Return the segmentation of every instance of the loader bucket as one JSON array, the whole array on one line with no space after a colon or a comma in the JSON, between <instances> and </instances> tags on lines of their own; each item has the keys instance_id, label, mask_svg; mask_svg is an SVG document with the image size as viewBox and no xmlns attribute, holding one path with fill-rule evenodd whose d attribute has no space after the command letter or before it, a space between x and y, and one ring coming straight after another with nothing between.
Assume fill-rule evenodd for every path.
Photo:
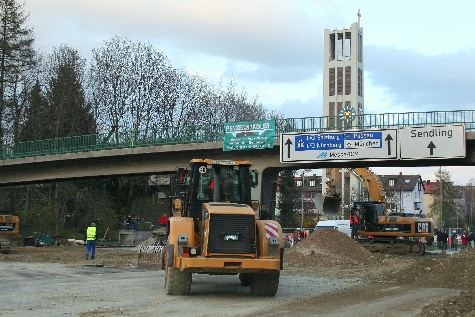
<instances>
[{"instance_id":1,"label":"loader bucket","mask_svg":"<svg viewBox=\"0 0 475 317\"><path fill-rule=\"evenodd\" d=\"M314 200L316 207L317 210L323 211L323 215L326 217L335 217L340 215L340 208L341 198L338 196L324 196L320 194L317 194Z\"/></svg>"}]
</instances>

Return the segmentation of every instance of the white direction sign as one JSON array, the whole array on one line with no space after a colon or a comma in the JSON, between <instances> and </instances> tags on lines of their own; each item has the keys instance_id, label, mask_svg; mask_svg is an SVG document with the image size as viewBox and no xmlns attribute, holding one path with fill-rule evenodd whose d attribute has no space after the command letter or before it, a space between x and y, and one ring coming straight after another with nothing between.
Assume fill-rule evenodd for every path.
<instances>
[{"instance_id":1,"label":"white direction sign","mask_svg":"<svg viewBox=\"0 0 475 317\"><path fill-rule=\"evenodd\" d=\"M303 163L325 161L346 161L367 160L369 161L398 159L397 146L398 142L397 138L398 136L397 129L371 129L369 130L353 130L325 132L282 133L280 140L280 148L281 152L280 159L281 163L299 162Z\"/></svg>"},{"instance_id":2,"label":"white direction sign","mask_svg":"<svg viewBox=\"0 0 475 317\"><path fill-rule=\"evenodd\" d=\"M403 127L399 128L400 134L400 159L405 159L409 160L416 159L435 159L464 158L466 154L465 126L462 124L455 124L453 125L423 126Z\"/></svg>"}]
</instances>

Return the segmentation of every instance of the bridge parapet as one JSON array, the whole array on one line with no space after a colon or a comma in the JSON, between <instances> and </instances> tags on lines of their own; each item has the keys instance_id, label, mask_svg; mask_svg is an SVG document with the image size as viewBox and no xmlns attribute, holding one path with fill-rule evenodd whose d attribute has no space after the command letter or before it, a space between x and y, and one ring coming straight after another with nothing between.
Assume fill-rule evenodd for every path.
<instances>
[{"instance_id":1,"label":"bridge parapet","mask_svg":"<svg viewBox=\"0 0 475 317\"><path fill-rule=\"evenodd\" d=\"M118 132L113 132L97 134L21 142L0 145L0 160L60 154L144 147L198 143L222 142L224 137L224 122L206 125L178 126L141 130ZM404 113L368 114L354 116L350 123L346 123L338 116L276 119L276 137L285 132L327 131L334 130L384 128L424 125L464 124L466 131L475 131L475 110L459 110L455 111L414 112Z\"/></svg>"}]
</instances>

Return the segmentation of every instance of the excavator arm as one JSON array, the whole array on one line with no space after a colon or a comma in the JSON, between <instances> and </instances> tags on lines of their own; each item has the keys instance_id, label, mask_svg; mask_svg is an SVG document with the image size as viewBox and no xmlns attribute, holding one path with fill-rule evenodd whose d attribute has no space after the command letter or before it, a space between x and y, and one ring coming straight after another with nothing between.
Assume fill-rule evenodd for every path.
<instances>
[{"instance_id":1,"label":"excavator arm","mask_svg":"<svg viewBox=\"0 0 475 317\"><path fill-rule=\"evenodd\" d=\"M335 216L339 214L341 199L341 195L339 187L340 181L341 183L339 169L331 168L326 171L327 185L325 195L317 195L315 198L315 203L318 210L323 210L324 215L329 216ZM385 203L385 191L382 183L377 175L372 172L369 168L347 168L348 171L361 183L368 193L368 200Z\"/></svg>"},{"instance_id":2,"label":"excavator arm","mask_svg":"<svg viewBox=\"0 0 475 317\"><path fill-rule=\"evenodd\" d=\"M385 201L385 191L382 183L378 176L372 172L369 168L346 168L355 178L359 180L366 189L368 193L368 198L372 201L376 201L384 203Z\"/></svg>"}]
</instances>

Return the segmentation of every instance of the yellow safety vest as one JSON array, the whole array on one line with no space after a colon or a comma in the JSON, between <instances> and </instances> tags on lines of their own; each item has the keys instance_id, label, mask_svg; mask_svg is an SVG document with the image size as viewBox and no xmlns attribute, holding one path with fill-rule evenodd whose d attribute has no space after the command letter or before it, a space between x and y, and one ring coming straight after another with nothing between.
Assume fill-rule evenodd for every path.
<instances>
[{"instance_id":1,"label":"yellow safety vest","mask_svg":"<svg viewBox=\"0 0 475 317\"><path fill-rule=\"evenodd\" d=\"M88 227L87 230L87 238L88 242L90 240L96 240L96 227Z\"/></svg>"}]
</instances>

